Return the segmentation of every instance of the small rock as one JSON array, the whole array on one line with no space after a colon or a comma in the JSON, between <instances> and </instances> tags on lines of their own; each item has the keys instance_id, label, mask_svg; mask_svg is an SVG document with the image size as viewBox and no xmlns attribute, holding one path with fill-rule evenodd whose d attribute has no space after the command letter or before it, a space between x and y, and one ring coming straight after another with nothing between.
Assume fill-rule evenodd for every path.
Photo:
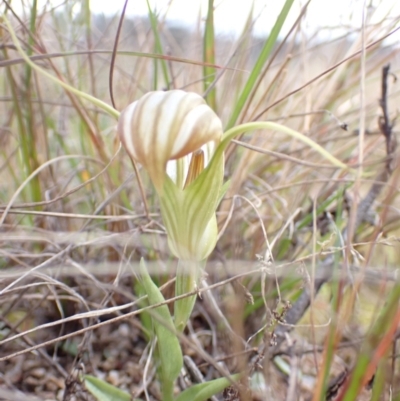
<instances>
[{"instance_id":1,"label":"small rock","mask_svg":"<svg viewBox=\"0 0 400 401\"><path fill-rule=\"evenodd\" d=\"M108 374L107 379L108 382L117 387L120 385L120 376L119 372L115 370L111 370Z\"/></svg>"},{"instance_id":2,"label":"small rock","mask_svg":"<svg viewBox=\"0 0 400 401\"><path fill-rule=\"evenodd\" d=\"M37 367L39 368L32 369L30 373L30 375L38 379L42 378L44 377L46 373L46 369L45 368L41 368Z\"/></svg>"},{"instance_id":3,"label":"small rock","mask_svg":"<svg viewBox=\"0 0 400 401\"><path fill-rule=\"evenodd\" d=\"M125 323L124 323L120 325L118 329L119 334L123 337L130 337L130 333L131 331L129 325Z\"/></svg>"}]
</instances>

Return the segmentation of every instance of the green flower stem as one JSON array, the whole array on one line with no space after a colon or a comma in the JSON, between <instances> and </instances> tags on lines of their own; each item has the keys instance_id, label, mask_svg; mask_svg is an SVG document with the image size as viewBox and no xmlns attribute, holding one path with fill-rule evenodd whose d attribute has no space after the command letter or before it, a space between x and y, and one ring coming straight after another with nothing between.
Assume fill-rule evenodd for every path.
<instances>
[{"instance_id":1,"label":"green flower stem","mask_svg":"<svg viewBox=\"0 0 400 401\"><path fill-rule=\"evenodd\" d=\"M112 107L106 103L84 92L80 91L68 84L50 74L46 71L34 63L24 51L20 45L19 41L10 23L4 14L3 19L4 24L6 25L14 45L18 51L21 56L30 67L59 85L68 91L82 98L87 100L96 106L103 110L110 115L118 119L120 113Z\"/></svg>"},{"instance_id":2,"label":"green flower stem","mask_svg":"<svg viewBox=\"0 0 400 401\"><path fill-rule=\"evenodd\" d=\"M177 269L175 291L175 295L178 296L189 293L196 289L197 287L198 280L205 265L205 261L197 262L195 261L179 260ZM197 295L191 295L176 301L174 305L174 321L176 329L180 332L184 330L192 312L196 299Z\"/></svg>"}]
</instances>

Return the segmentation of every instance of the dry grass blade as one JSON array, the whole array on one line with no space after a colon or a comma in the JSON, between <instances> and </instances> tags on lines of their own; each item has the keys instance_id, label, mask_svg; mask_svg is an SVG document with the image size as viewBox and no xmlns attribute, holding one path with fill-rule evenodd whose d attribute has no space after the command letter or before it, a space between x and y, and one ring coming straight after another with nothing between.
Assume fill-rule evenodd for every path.
<instances>
[{"instance_id":1,"label":"dry grass blade","mask_svg":"<svg viewBox=\"0 0 400 401\"><path fill-rule=\"evenodd\" d=\"M152 329L137 278L139 262L143 257L155 283L160 287L171 314L175 300L198 295L187 329L178 337L187 366L175 384L176 397L189 387L238 372L243 373L240 387L231 386L216 399L244 399L305 400L352 396L361 389L354 379L356 371L365 383L377 368L373 394L363 387L360 400L400 397L400 369L394 322L400 317L393 306L393 322L382 321L383 332L374 336L378 313L385 310L386 295L399 284L400 174L397 144L399 49L394 40L399 34L400 17L395 4L389 13L389 0L364 8L361 2L351 2L341 12L342 19L312 30L313 15L321 4L326 15L333 14L325 0L281 2L272 22L273 6L243 9L242 28L231 35L221 31L221 21L229 21L242 2L210 0L189 29L170 22L175 2L165 7L143 0L146 17L131 17L130 7L140 7L141 1L126 2L113 15L94 13L97 2L13 2L5 0L0 50L0 399L27 401L89 399L80 378L85 373L101 378L138 399L162 400L157 373L155 346L150 344ZM149 91L171 88L200 93L228 128L239 122L254 124L272 122L304 135L304 143L273 130L258 129L231 142L225 154L224 182L229 181L217 211L218 243L207 264L198 289L175 297L176 260L171 255L158 197L144 168L131 161L120 145L115 133L119 111ZM334 168L310 146L312 142L349 170ZM366 344L376 345L370 361L362 365ZM268 35L259 36L259 25L269 28ZM365 26L360 28L360 14L365 13ZM186 3L194 10L196 1Z\"/></svg>"}]
</instances>

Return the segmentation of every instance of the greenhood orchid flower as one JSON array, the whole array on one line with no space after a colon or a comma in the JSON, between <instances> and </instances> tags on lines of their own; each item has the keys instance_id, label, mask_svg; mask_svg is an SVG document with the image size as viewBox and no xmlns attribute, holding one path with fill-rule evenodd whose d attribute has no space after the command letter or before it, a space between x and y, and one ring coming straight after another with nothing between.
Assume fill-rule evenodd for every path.
<instances>
[{"instance_id":1,"label":"greenhood orchid flower","mask_svg":"<svg viewBox=\"0 0 400 401\"><path fill-rule=\"evenodd\" d=\"M217 235L216 209L223 193L223 173L224 169L223 152L215 153L223 135L222 122L199 94L175 90L166 92L158 91L148 93L122 111L118 125L118 133L122 143L131 157L146 169L160 198L161 212L168 236L168 243L173 254L181 260L192 261L200 261L206 259L215 247Z\"/></svg>"},{"instance_id":2,"label":"greenhood orchid flower","mask_svg":"<svg viewBox=\"0 0 400 401\"><path fill-rule=\"evenodd\" d=\"M161 213L168 237L168 243L172 252L179 260L174 293L178 296L194 292L206 259L215 247L218 235L216 216L216 209L227 187L223 182L224 168L224 151L233 137L243 132L263 129L278 130L298 139L311 146L339 167L346 168L344 164L338 161L322 148L307 137L288 128L272 122L252 122L234 127L223 134L221 121L200 95L177 90L165 92L158 91L148 93L122 111L118 124L118 133L122 143L132 158L146 169L160 198ZM182 331L185 327L193 308L196 296L192 295L187 298L179 298L174 305L174 322L177 330Z\"/></svg>"}]
</instances>

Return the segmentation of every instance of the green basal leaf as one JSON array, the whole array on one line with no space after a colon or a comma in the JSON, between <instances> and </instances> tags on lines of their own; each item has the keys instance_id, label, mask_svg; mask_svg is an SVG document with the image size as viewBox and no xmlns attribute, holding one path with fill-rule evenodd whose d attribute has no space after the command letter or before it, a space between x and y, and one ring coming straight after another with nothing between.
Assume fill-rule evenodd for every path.
<instances>
[{"instance_id":1,"label":"green basal leaf","mask_svg":"<svg viewBox=\"0 0 400 401\"><path fill-rule=\"evenodd\" d=\"M197 384L189 388L182 392L179 396L175 398L175 401L204 401L216 394L223 391L227 387L231 384L231 382L239 379L241 375L237 374L231 376L230 380L226 378L221 378L213 380L208 382L202 383Z\"/></svg>"},{"instance_id":2,"label":"green basal leaf","mask_svg":"<svg viewBox=\"0 0 400 401\"><path fill-rule=\"evenodd\" d=\"M127 393L102 380L90 375L84 375L84 381L86 389L99 401L131 401L131 396Z\"/></svg>"},{"instance_id":3,"label":"green basal leaf","mask_svg":"<svg viewBox=\"0 0 400 401\"><path fill-rule=\"evenodd\" d=\"M167 305L163 305L149 311L152 317L157 340L157 344L161 366L162 381L165 386L169 385L178 377L183 365L182 351L177 337L175 333L175 327ZM140 278L148 298L149 304L153 305L161 303L165 301L164 297L157 286L155 285L147 271L143 258L140 260Z\"/></svg>"},{"instance_id":4,"label":"green basal leaf","mask_svg":"<svg viewBox=\"0 0 400 401\"><path fill-rule=\"evenodd\" d=\"M144 312L140 314L140 318L142 325L142 332L145 338L149 343L154 337L154 329L151 316L148 312ZM135 281L134 288L134 292L138 297L139 299L147 295L144 290L143 286L139 281ZM142 300L138 301L138 306L141 308L148 306L148 302L147 298Z\"/></svg>"}]
</instances>

